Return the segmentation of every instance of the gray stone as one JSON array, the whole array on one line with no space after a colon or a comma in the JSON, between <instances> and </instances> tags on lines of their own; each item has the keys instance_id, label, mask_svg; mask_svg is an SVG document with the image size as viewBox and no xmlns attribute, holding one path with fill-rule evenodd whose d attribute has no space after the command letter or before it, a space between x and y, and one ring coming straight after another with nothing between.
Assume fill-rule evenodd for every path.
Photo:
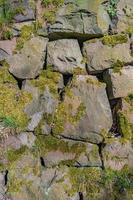
<instances>
[{"instance_id":1,"label":"gray stone","mask_svg":"<svg viewBox=\"0 0 133 200\"><path fill-rule=\"evenodd\" d=\"M32 116L32 117L31 121L29 123L27 129L28 127L28 131L35 131L33 130L37 127L43 116L43 112L38 112L36 113Z\"/></svg>"},{"instance_id":2,"label":"gray stone","mask_svg":"<svg viewBox=\"0 0 133 200\"><path fill-rule=\"evenodd\" d=\"M92 73L98 73L103 71L106 69L111 68L113 64L115 64L118 60L124 63L129 63L133 61L133 59L130 53L130 44L129 42L121 44L118 44L112 47L113 46L104 45L102 42L102 40L95 39L95 40L85 42L83 46L84 57L86 58L87 66L89 72Z\"/></svg>"},{"instance_id":3,"label":"gray stone","mask_svg":"<svg viewBox=\"0 0 133 200\"><path fill-rule=\"evenodd\" d=\"M16 14L14 18L15 21L21 23L19 22L28 21L35 20L35 6L34 1L27 0L21 1L19 1L11 0L10 5L12 8L12 9L16 9L17 7L22 9L23 10L22 13Z\"/></svg>"},{"instance_id":4,"label":"gray stone","mask_svg":"<svg viewBox=\"0 0 133 200\"><path fill-rule=\"evenodd\" d=\"M131 143L129 141L125 141L125 143L123 143L118 139L111 140L110 138L109 144L108 142L103 150L103 154L104 164L105 168L110 168L114 170L121 170L124 166L128 166L129 168L133 168L133 151Z\"/></svg>"},{"instance_id":5,"label":"gray stone","mask_svg":"<svg viewBox=\"0 0 133 200\"><path fill-rule=\"evenodd\" d=\"M9 70L14 76L20 79L29 79L37 77L39 74L41 69L43 69L44 62L46 53L46 48L48 40L48 39L40 37L35 37L25 43L23 48L20 53L14 55L9 58L10 69Z\"/></svg>"},{"instance_id":6,"label":"gray stone","mask_svg":"<svg viewBox=\"0 0 133 200\"><path fill-rule=\"evenodd\" d=\"M63 165L67 165L75 167L101 167L102 165L99 154L98 146L94 144L80 142L65 140L67 141L58 139L57 138L58 148L57 145L55 150L53 146L53 151L52 149L48 150L48 149L46 150L45 155L42 155L43 159L44 159L45 167L53 167Z\"/></svg>"},{"instance_id":7,"label":"gray stone","mask_svg":"<svg viewBox=\"0 0 133 200\"><path fill-rule=\"evenodd\" d=\"M35 136L32 132L21 132L17 137L20 141L22 145L27 146L29 148L33 147L36 137Z\"/></svg>"},{"instance_id":8,"label":"gray stone","mask_svg":"<svg viewBox=\"0 0 133 200\"><path fill-rule=\"evenodd\" d=\"M107 13L107 11L104 5L102 0L100 1L91 2L85 1L84 2L78 1L68 1L58 10L55 22L48 30L49 32L49 36L52 38L66 38L71 37L84 39L89 38L97 37L102 35L103 33L108 31L109 24L111 23L110 19Z\"/></svg>"},{"instance_id":9,"label":"gray stone","mask_svg":"<svg viewBox=\"0 0 133 200\"><path fill-rule=\"evenodd\" d=\"M91 76L88 76L80 75L75 77L72 86L69 90L68 95L66 95L63 103L59 105L54 116L55 121L53 121L53 127L52 131L55 135L59 135L64 137L73 139L78 140L82 140L89 141L93 143L100 143L103 139L101 134L104 129L108 131L111 128L112 124L112 117L110 107L106 93L106 89L105 91L106 86L104 83L100 83L95 77Z\"/></svg>"},{"instance_id":10,"label":"gray stone","mask_svg":"<svg viewBox=\"0 0 133 200\"><path fill-rule=\"evenodd\" d=\"M69 74L73 73L73 70L77 68L80 68L81 70L85 70L85 64L81 63L83 62L83 58L81 52L80 53L80 48L77 40L69 39L71 40L65 39L61 40L60 40L49 42L48 45L48 52L47 63L48 65L52 65L54 71L56 71L60 72L64 74Z\"/></svg>"},{"instance_id":11,"label":"gray stone","mask_svg":"<svg viewBox=\"0 0 133 200\"><path fill-rule=\"evenodd\" d=\"M118 32L124 32L128 30L132 30L133 18L133 1L131 0L120 0L117 5L117 13L118 19L117 28Z\"/></svg>"},{"instance_id":12,"label":"gray stone","mask_svg":"<svg viewBox=\"0 0 133 200\"><path fill-rule=\"evenodd\" d=\"M0 43L0 61L5 60L10 56L8 55L12 55L14 50L16 46L16 38L11 39L13 40L1 40Z\"/></svg>"},{"instance_id":13,"label":"gray stone","mask_svg":"<svg viewBox=\"0 0 133 200\"><path fill-rule=\"evenodd\" d=\"M107 86L108 95L110 99L124 97L128 96L128 94L133 93L133 66L126 66L121 69L120 72L113 72L113 70L111 69L107 70L104 74L104 81L106 82Z\"/></svg>"}]
</instances>

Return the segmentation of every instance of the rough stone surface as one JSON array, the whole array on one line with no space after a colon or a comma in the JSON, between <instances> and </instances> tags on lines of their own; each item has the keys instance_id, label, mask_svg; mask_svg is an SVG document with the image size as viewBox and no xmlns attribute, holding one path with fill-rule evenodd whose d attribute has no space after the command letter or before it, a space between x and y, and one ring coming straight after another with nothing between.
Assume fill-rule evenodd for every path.
<instances>
[{"instance_id":1,"label":"rough stone surface","mask_svg":"<svg viewBox=\"0 0 133 200\"><path fill-rule=\"evenodd\" d=\"M67 162L69 166L78 167L101 167L102 165L99 154L98 150L98 146L93 144L87 144L71 141L65 141L68 143L66 143L69 147L68 149L75 146L75 151L68 151L70 150L65 151L65 148L63 152L63 145L62 143L58 144L61 146L62 144L62 152L60 149L54 150L54 149L49 151L43 156L44 162L46 167L52 167L60 165L67 165ZM84 148L84 150L80 152L80 148ZM76 150L77 147L77 152Z\"/></svg>"},{"instance_id":2,"label":"rough stone surface","mask_svg":"<svg viewBox=\"0 0 133 200\"><path fill-rule=\"evenodd\" d=\"M133 19L133 1L131 0L121 0L118 2L117 9L117 13L118 19L117 28L119 32L128 31L126 30L132 29Z\"/></svg>"},{"instance_id":3,"label":"rough stone surface","mask_svg":"<svg viewBox=\"0 0 133 200\"><path fill-rule=\"evenodd\" d=\"M127 66L123 68L119 71L121 72L114 73L112 69L110 69L104 73L104 80L107 84L107 88L108 94L110 99L124 97L128 96L128 94L133 93L133 67L131 66Z\"/></svg>"},{"instance_id":4,"label":"rough stone surface","mask_svg":"<svg viewBox=\"0 0 133 200\"><path fill-rule=\"evenodd\" d=\"M104 164L105 168L110 168L114 170L121 170L124 166L133 167L133 151L132 146L130 142L121 143L118 139L114 139L114 140L109 142L105 147L103 151Z\"/></svg>"},{"instance_id":5,"label":"rough stone surface","mask_svg":"<svg viewBox=\"0 0 133 200\"><path fill-rule=\"evenodd\" d=\"M73 39L70 40L66 39L62 39L64 40L60 40L49 42L48 45L48 52L47 63L48 65L52 65L53 69L54 70L60 72L64 74L69 74L73 73L73 70L77 68L79 68L85 70L85 64L83 64L83 59L82 54L81 54L79 45L77 40L73 40Z\"/></svg>"},{"instance_id":6,"label":"rough stone surface","mask_svg":"<svg viewBox=\"0 0 133 200\"><path fill-rule=\"evenodd\" d=\"M53 128L53 133L58 134L64 137L80 140L90 141L94 143L98 143L102 141L102 137L100 134L104 128L107 132L111 127L112 123L112 119L111 112L105 89L105 84L99 82L95 77L91 76L87 76L79 75L80 76L76 76L74 82L73 81L73 86L70 90L70 95L66 96L65 97L62 107L57 110L57 114L55 114L55 120L57 117L57 122L55 121ZM60 130L57 126L61 126L62 123L64 128ZM64 112L64 114L60 116L60 112ZM77 118L76 122L72 121ZM60 122L60 124L58 124L58 119ZM74 117L74 119L72 118L70 117ZM64 111L61 110L64 109Z\"/></svg>"},{"instance_id":7,"label":"rough stone surface","mask_svg":"<svg viewBox=\"0 0 133 200\"><path fill-rule=\"evenodd\" d=\"M9 5L13 8L11 9L15 9L17 7L23 9L23 12L19 14L16 14L14 18L15 21L21 23L19 22L28 21L35 20L35 9L34 5L35 7L34 1L27 0L21 1L19 1L11 0L11 4Z\"/></svg>"},{"instance_id":8,"label":"rough stone surface","mask_svg":"<svg viewBox=\"0 0 133 200\"><path fill-rule=\"evenodd\" d=\"M121 44L118 44L113 47L106 45L103 44L101 40L96 39L91 41L85 42L83 48L84 56L86 59L88 71L91 73L97 73L101 72L106 69L111 68L113 64L117 62L118 60L125 63L129 63L133 61L133 59L130 53L130 44L129 42Z\"/></svg>"},{"instance_id":9,"label":"rough stone surface","mask_svg":"<svg viewBox=\"0 0 133 200\"><path fill-rule=\"evenodd\" d=\"M12 55L16 45L16 39L14 38L11 40L0 41L0 61L5 60L6 60L9 55Z\"/></svg>"},{"instance_id":10,"label":"rough stone surface","mask_svg":"<svg viewBox=\"0 0 133 200\"><path fill-rule=\"evenodd\" d=\"M54 24L50 26L49 31L49 33L50 37L59 38L67 38L72 36L76 38L80 38L84 39L87 38L91 38L102 35L103 32L107 32L109 25L111 22L108 15L106 10L103 4L99 4L103 2L96 1L94 4L92 1L88 3L87 1L84 2L78 1L78 7L75 0L72 2L67 2L61 7L57 13L57 16Z\"/></svg>"},{"instance_id":11,"label":"rough stone surface","mask_svg":"<svg viewBox=\"0 0 133 200\"><path fill-rule=\"evenodd\" d=\"M46 46L48 41L49 40L41 37L35 37L25 43L23 48L20 53L14 55L9 58L10 69L9 69L12 74L16 77L20 79L29 79L37 77L39 74L41 69L43 69L44 62L46 53Z\"/></svg>"}]
</instances>

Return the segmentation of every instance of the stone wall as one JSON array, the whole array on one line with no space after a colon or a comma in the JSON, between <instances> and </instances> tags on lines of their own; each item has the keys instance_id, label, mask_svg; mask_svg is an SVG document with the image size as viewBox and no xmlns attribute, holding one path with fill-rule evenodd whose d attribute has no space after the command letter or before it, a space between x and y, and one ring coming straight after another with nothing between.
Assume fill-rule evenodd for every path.
<instances>
[{"instance_id":1,"label":"stone wall","mask_svg":"<svg viewBox=\"0 0 133 200\"><path fill-rule=\"evenodd\" d=\"M0 45L0 200L108 200L114 200L118 199L133 200L133 32L132 28L133 22L133 4L132 0L106 1L79 0L51 1L24 1L20 2L7 0L6 3L13 11L17 6L18 8L12 16L12 20L2 22ZM0 4L1 18L3 10L3 4ZM11 12L7 6L7 12Z\"/></svg>"}]
</instances>

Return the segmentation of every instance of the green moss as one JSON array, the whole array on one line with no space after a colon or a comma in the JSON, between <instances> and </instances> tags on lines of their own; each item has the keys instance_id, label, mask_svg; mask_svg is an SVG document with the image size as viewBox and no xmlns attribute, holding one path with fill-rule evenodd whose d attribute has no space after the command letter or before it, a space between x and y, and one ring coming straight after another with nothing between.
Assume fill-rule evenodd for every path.
<instances>
[{"instance_id":1,"label":"green moss","mask_svg":"<svg viewBox=\"0 0 133 200\"><path fill-rule=\"evenodd\" d=\"M120 73L120 72L124 65L124 63L119 60L118 60L114 63L113 63L111 67L112 67L114 73Z\"/></svg>"},{"instance_id":2,"label":"green moss","mask_svg":"<svg viewBox=\"0 0 133 200\"><path fill-rule=\"evenodd\" d=\"M133 93L132 93L128 94L128 95L125 99L127 102L128 104L129 102L130 106L133 106Z\"/></svg>"},{"instance_id":3,"label":"green moss","mask_svg":"<svg viewBox=\"0 0 133 200\"><path fill-rule=\"evenodd\" d=\"M86 75L87 73L85 69L85 68L76 67L75 69L74 67L72 74L75 75ZM85 58L84 58L82 62L85 62Z\"/></svg>"},{"instance_id":4,"label":"green moss","mask_svg":"<svg viewBox=\"0 0 133 200\"><path fill-rule=\"evenodd\" d=\"M66 122L70 123L74 125L76 125L78 122L82 117L85 113L85 107L83 103L80 103L80 104L77 109L75 114L73 113L72 112L72 108L73 104L67 104L66 102L62 102L58 107L53 119L53 128L52 130L54 134L59 134L63 132L64 131L64 127Z\"/></svg>"},{"instance_id":5,"label":"green moss","mask_svg":"<svg viewBox=\"0 0 133 200\"><path fill-rule=\"evenodd\" d=\"M123 34L119 34L121 35L107 35L102 38L102 42L105 46L106 45L114 47L115 45L120 44L127 43L128 42L128 38L127 35Z\"/></svg>"},{"instance_id":6,"label":"green moss","mask_svg":"<svg viewBox=\"0 0 133 200\"><path fill-rule=\"evenodd\" d=\"M24 25L21 29L20 37L17 39L16 51L19 50L21 50L23 48L25 41L27 41L31 39L32 35L34 32L34 26L30 25L32 26Z\"/></svg>"},{"instance_id":7,"label":"green moss","mask_svg":"<svg viewBox=\"0 0 133 200\"><path fill-rule=\"evenodd\" d=\"M110 192L110 194L112 197L112 199L118 199L120 198L117 198L121 196L120 200L123 196L123 193L120 193L121 190L123 190L127 192L127 193L133 190L133 171L129 169L125 165L125 169L124 167L121 171L114 171L110 169L105 170L104 174L103 172L102 182L103 180L103 184L107 189L108 187L110 191L113 191L113 193Z\"/></svg>"},{"instance_id":8,"label":"green moss","mask_svg":"<svg viewBox=\"0 0 133 200\"><path fill-rule=\"evenodd\" d=\"M99 169L93 168L71 168L73 167L69 168L69 175L72 186L72 189L67 192L71 194L69 195L73 195L76 192L80 192L84 194L85 194L86 198L89 199L93 199L99 196L97 195L100 194L100 189L101 175L101 171Z\"/></svg>"},{"instance_id":9,"label":"green moss","mask_svg":"<svg viewBox=\"0 0 133 200\"><path fill-rule=\"evenodd\" d=\"M44 91L46 88L47 87L49 88L51 93L57 97L58 95L58 84L60 80L61 76L62 75L56 72L52 72L52 71L48 69L49 70L43 70L38 79L31 80L31 82L34 86L39 88L41 90L39 91Z\"/></svg>"},{"instance_id":10,"label":"green moss","mask_svg":"<svg viewBox=\"0 0 133 200\"><path fill-rule=\"evenodd\" d=\"M15 150L13 149L7 150L7 157L9 164L9 165L13 163L19 159L20 159L21 156L26 152L27 148L26 146L23 146L19 149Z\"/></svg>"},{"instance_id":11,"label":"green moss","mask_svg":"<svg viewBox=\"0 0 133 200\"><path fill-rule=\"evenodd\" d=\"M17 82L13 76L9 73L8 68L9 70L9 65L4 61L2 62L1 63L2 67L0 67L0 85L1 83L4 84L6 83L11 84L9 83L13 84L16 84L17 86Z\"/></svg>"},{"instance_id":12,"label":"green moss","mask_svg":"<svg viewBox=\"0 0 133 200\"><path fill-rule=\"evenodd\" d=\"M131 34L133 34L133 28L131 27L129 28L125 31L125 32L130 35Z\"/></svg>"},{"instance_id":13,"label":"green moss","mask_svg":"<svg viewBox=\"0 0 133 200\"><path fill-rule=\"evenodd\" d=\"M26 114L24 113L24 109L26 106L31 100L32 99L31 94L30 94L26 92L21 91L15 87L13 86L15 85L4 84L0 83L0 119L4 120L5 119L10 119L10 121L12 120L17 126L18 130L22 130L27 126L28 122L28 118Z\"/></svg>"},{"instance_id":14,"label":"green moss","mask_svg":"<svg viewBox=\"0 0 133 200\"><path fill-rule=\"evenodd\" d=\"M46 7L45 11L43 15L43 18L48 22L52 24L55 22L56 17L56 13L58 9L64 2L64 0L42 0L42 4Z\"/></svg>"},{"instance_id":15,"label":"green moss","mask_svg":"<svg viewBox=\"0 0 133 200\"><path fill-rule=\"evenodd\" d=\"M130 140L132 138L133 134L133 128L131 123L129 122L124 113L120 112L118 114L118 124L120 132L125 139L129 139Z\"/></svg>"},{"instance_id":16,"label":"green moss","mask_svg":"<svg viewBox=\"0 0 133 200\"><path fill-rule=\"evenodd\" d=\"M83 152L85 152L86 148L85 144L77 142L78 143L72 143L72 144L66 141L59 139L56 138L50 135L48 136L38 135L35 144L37 148L41 155L45 155L48 152L53 151L57 151L57 150L62 152L65 153L74 153L78 155L79 155Z\"/></svg>"},{"instance_id":17,"label":"green moss","mask_svg":"<svg viewBox=\"0 0 133 200\"><path fill-rule=\"evenodd\" d=\"M105 83L103 83L96 79L93 79L89 77L88 79L87 77L86 83L93 85L95 85L99 87L103 85Z\"/></svg>"}]
</instances>

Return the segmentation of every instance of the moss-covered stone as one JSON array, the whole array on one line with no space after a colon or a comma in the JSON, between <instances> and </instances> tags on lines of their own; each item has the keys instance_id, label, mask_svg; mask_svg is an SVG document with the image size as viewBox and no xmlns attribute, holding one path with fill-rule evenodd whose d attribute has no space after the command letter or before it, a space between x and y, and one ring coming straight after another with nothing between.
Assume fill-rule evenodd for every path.
<instances>
[{"instance_id":1,"label":"moss-covered stone","mask_svg":"<svg viewBox=\"0 0 133 200\"><path fill-rule=\"evenodd\" d=\"M76 192L80 192L84 194L84 197L85 195L87 199L94 199L99 196L100 191L101 173L99 169L95 168L70 168L69 171L69 175L72 186L72 188L69 192L71 196L72 195Z\"/></svg>"},{"instance_id":2,"label":"moss-covered stone","mask_svg":"<svg viewBox=\"0 0 133 200\"><path fill-rule=\"evenodd\" d=\"M46 69L48 70L43 70L38 79L31 80L31 84L32 84L36 87L38 87L40 91L44 91L46 88L47 87L49 88L51 93L55 96L58 97L58 84L61 78L61 74L60 74L56 72L52 72L51 69Z\"/></svg>"},{"instance_id":3,"label":"moss-covered stone","mask_svg":"<svg viewBox=\"0 0 133 200\"><path fill-rule=\"evenodd\" d=\"M30 40L34 32L34 26L30 25L32 26L24 25L21 29L20 37L17 39L16 51L18 51L22 49L24 45L24 42Z\"/></svg>"},{"instance_id":4,"label":"moss-covered stone","mask_svg":"<svg viewBox=\"0 0 133 200\"><path fill-rule=\"evenodd\" d=\"M8 70L9 68L8 62L7 64L4 60L3 62L0 63L2 66L0 68L0 85L2 83L3 84L7 84L5 83L11 84L9 83L13 84L16 84L17 86L17 82L14 77L10 74Z\"/></svg>"},{"instance_id":5,"label":"moss-covered stone","mask_svg":"<svg viewBox=\"0 0 133 200\"><path fill-rule=\"evenodd\" d=\"M112 67L114 73L120 73L120 72L124 65L124 63L119 60L118 60L114 63L113 63L111 67Z\"/></svg>"},{"instance_id":6,"label":"moss-covered stone","mask_svg":"<svg viewBox=\"0 0 133 200\"><path fill-rule=\"evenodd\" d=\"M83 103L80 103L76 111L76 113L73 113L72 110L72 106L73 104L71 103L67 104L66 102L62 102L58 107L53 119L53 128L52 130L54 134L59 134L63 132L65 127L65 123L67 122L71 124L76 125L77 123L82 117L85 113L85 107Z\"/></svg>"},{"instance_id":7,"label":"moss-covered stone","mask_svg":"<svg viewBox=\"0 0 133 200\"><path fill-rule=\"evenodd\" d=\"M121 35L107 35L102 38L102 42L104 45L113 46L117 45L118 44L122 44L128 42L128 38L127 35L123 34L119 34Z\"/></svg>"},{"instance_id":8,"label":"moss-covered stone","mask_svg":"<svg viewBox=\"0 0 133 200\"><path fill-rule=\"evenodd\" d=\"M43 156L48 152L53 151L57 151L57 150L62 152L65 153L74 153L78 155L80 155L83 151L84 153L86 149L86 145L82 143L79 142L75 143L70 143L66 141L59 139L56 138L51 135L47 136L42 135L38 135L35 143L35 146L41 155Z\"/></svg>"},{"instance_id":9,"label":"moss-covered stone","mask_svg":"<svg viewBox=\"0 0 133 200\"><path fill-rule=\"evenodd\" d=\"M27 104L31 102L32 97L29 93L22 91L21 91L12 85L6 84L8 85L0 83L0 119L9 119L10 117L10 120L14 121L18 129L20 130L24 129L27 125L28 121L28 117L27 116L24 112L24 109Z\"/></svg>"},{"instance_id":10,"label":"moss-covered stone","mask_svg":"<svg viewBox=\"0 0 133 200\"><path fill-rule=\"evenodd\" d=\"M133 135L133 126L128 120L126 116L123 112L119 112L118 115L118 124L120 132L125 139L130 139L128 140L132 139Z\"/></svg>"}]
</instances>

